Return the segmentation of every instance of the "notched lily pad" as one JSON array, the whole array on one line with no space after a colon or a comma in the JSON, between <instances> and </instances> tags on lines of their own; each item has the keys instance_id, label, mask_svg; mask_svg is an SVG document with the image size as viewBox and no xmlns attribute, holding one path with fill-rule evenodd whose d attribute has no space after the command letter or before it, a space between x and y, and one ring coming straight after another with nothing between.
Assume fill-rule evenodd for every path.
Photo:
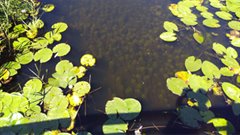
<instances>
[{"instance_id":1,"label":"notched lily pad","mask_svg":"<svg viewBox=\"0 0 240 135\"><path fill-rule=\"evenodd\" d=\"M161 32L160 38L165 41L168 42L172 42L176 40L177 40L176 34L172 32L163 32L162 34Z\"/></svg>"}]
</instances>

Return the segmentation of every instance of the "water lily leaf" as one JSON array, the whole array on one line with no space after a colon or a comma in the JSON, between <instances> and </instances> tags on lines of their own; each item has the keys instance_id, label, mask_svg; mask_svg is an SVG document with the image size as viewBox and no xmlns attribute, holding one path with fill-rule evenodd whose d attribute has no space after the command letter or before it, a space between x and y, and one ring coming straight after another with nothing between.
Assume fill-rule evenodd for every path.
<instances>
[{"instance_id":1,"label":"water lily leaf","mask_svg":"<svg viewBox=\"0 0 240 135\"><path fill-rule=\"evenodd\" d=\"M68 70L72 68L73 68L73 64L67 60L62 60L56 65L55 70L59 73L63 73Z\"/></svg>"},{"instance_id":2,"label":"water lily leaf","mask_svg":"<svg viewBox=\"0 0 240 135\"><path fill-rule=\"evenodd\" d=\"M160 38L165 41L168 42L172 42L176 40L177 40L176 34L172 32L164 32L160 34Z\"/></svg>"},{"instance_id":3,"label":"water lily leaf","mask_svg":"<svg viewBox=\"0 0 240 135\"><path fill-rule=\"evenodd\" d=\"M197 59L193 56L189 56L185 61L185 66L188 71L192 72L199 71L197 70L201 69L202 65L202 63L201 59Z\"/></svg>"},{"instance_id":4,"label":"water lily leaf","mask_svg":"<svg viewBox=\"0 0 240 135\"><path fill-rule=\"evenodd\" d=\"M174 94L181 96L183 92L184 89L188 88L188 86L182 79L171 77L173 78L168 78L167 81L167 86L170 91Z\"/></svg>"},{"instance_id":5,"label":"water lily leaf","mask_svg":"<svg viewBox=\"0 0 240 135\"><path fill-rule=\"evenodd\" d=\"M0 75L0 80L8 80L10 76L10 71L6 69L3 71L2 72Z\"/></svg>"},{"instance_id":6,"label":"water lily leaf","mask_svg":"<svg viewBox=\"0 0 240 135\"><path fill-rule=\"evenodd\" d=\"M88 82L84 81L79 81L81 82L77 82L74 86L72 90L74 91L72 92L74 92L80 97L82 97L89 93L89 92L91 88L91 86Z\"/></svg>"},{"instance_id":7,"label":"water lily leaf","mask_svg":"<svg viewBox=\"0 0 240 135\"><path fill-rule=\"evenodd\" d=\"M228 21L228 26L232 29L236 30L240 30L240 22L238 21L230 21L229 23Z\"/></svg>"},{"instance_id":8,"label":"water lily leaf","mask_svg":"<svg viewBox=\"0 0 240 135\"><path fill-rule=\"evenodd\" d=\"M188 16L184 17L180 19L185 25L190 26L194 26L198 24L197 20L195 19L197 18L192 18Z\"/></svg>"},{"instance_id":9,"label":"water lily leaf","mask_svg":"<svg viewBox=\"0 0 240 135\"><path fill-rule=\"evenodd\" d=\"M196 9L201 12L204 12L208 10L208 8L202 5L198 5L197 7L196 5Z\"/></svg>"},{"instance_id":10,"label":"water lily leaf","mask_svg":"<svg viewBox=\"0 0 240 135\"><path fill-rule=\"evenodd\" d=\"M67 97L63 95L57 95L55 96L54 96L50 102L49 106L49 110L53 109L57 109L59 112L63 111L67 109L69 103Z\"/></svg>"},{"instance_id":11,"label":"water lily leaf","mask_svg":"<svg viewBox=\"0 0 240 135\"><path fill-rule=\"evenodd\" d=\"M31 48L36 49L41 49L47 47L48 43L48 40L46 38L42 37L37 37L39 38L35 38L33 43L31 44Z\"/></svg>"},{"instance_id":12,"label":"water lily leaf","mask_svg":"<svg viewBox=\"0 0 240 135\"><path fill-rule=\"evenodd\" d=\"M13 31L19 34L24 33L27 28L27 26L23 24L19 24L15 26L14 25Z\"/></svg>"},{"instance_id":13,"label":"water lily leaf","mask_svg":"<svg viewBox=\"0 0 240 135\"><path fill-rule=\"evenodd\" d=\"M232 108L234 115L239 116L240 114L240 103L235 102L232 104Z\"/></svg>"},{"instance_id":14,"label":"water lily leaf","mask_svg":"<svg viewBox=\"0 0 240 135\"><path fill-rule=\"evenodd\" d=\"M61 56L59 57L67 55L69 52L71 47L67 44L65 43L61 43L57 45L53 48L53 53L57 53L57 56Z\"/></svg>"},{"instance_id":15,"label":"water lily leaf","mask_svg":"<svg viewBox=\"0 0 240 135\"><path fill-rule=\"evenodd\" d=\"M47 4L43 6L42 9L42 10L46 12L50 12L54 10L55 6L52 4Z\"/></svg>"},{"instance_id":16,"label":"water lily leaf","mask_svg":"<svg viewBox=\"0 0 240 135\"><path fill-rule=\"evenodd\" d=\"M234 38L231 42L232 45L236 47L240 47L240 38Z\"/></svg>"},{"instance_id":17,"label":"water lily leaf","mask_svg":"<svg viewBox=\"0 0 240 135\"><path fill-rule=\"evenodd\" d=\"M189 81L188 83L191 89L195 92L200 91L198 90L208 91L212 84L212 82L207 80L206 78L196 75L192 75L191 77L190 75Z\"/></svg>"},{"instance_id":18,"label":"water lily leaf","mask_svg":"<svg viewBox=\"0 0 240 135\"><path fill-rule=\"evenodd\" d=\"M239 19L240 17L240 11L236 11L235 14Z\"/></svg>"},{"instance_id":19,"label":"water lily leaf","mask_svg":"<svg viewBox=\"0 0 240 135\"><path fill-rule=\"evenodd\" d=\"M218 11L214 13L220 18L224 20L232 20L232 16L229 12L223 11Z\"/></svg>"},{"instance_id":20,"label":"water lily leaf","mask_svg":"<svg viewBox=\"0 0 240 135\"><path fill-rule=\"evenodd\" d=\"M23 88L23 95L29 100L31 104L38 104L41 100L43 96L42 95L40 92L42 88L42 81L38 79L34 79L36 78L32 79L25 83L24 87Z\"/></svg>"},{"instance_id":21,"label":"water lily leaf","mask_svg":"<svg viewBox=\"0 0 240 135\"><path fill-rule=\"evenodd\" d=\"M40 59L40 63L44 63L50 60L52 56L52 52L53 53L51 49L47 48L44 48L40 50L35 53L34 57L34 61L39 61Z\"/></svg>"},{"instance_id":22,"label":"water lily leaf","mask_svg":"<svg viewBox=\"0 0 240 135\"><path fill-rule=\"evenodd\" d=\"M222 67L220 70L221 74L224 76L230 76L228 77L234 76L234 72L232 71L227 67Z\"/></svg>"},{"instance_id":23,"label":"water lily leaf","mask_svg":"<svg viewBox=\"0 0 240 135\"><path fill-rule=\"evenodd\" d=\"M233 68L239 68L239 64L237 60L235 59L230 57L224 56L225 57L221 59L221 62L228 67Z\"/></svg>"},{"instance_id":24,"label":"water lily leaf","mask_svg":"<svg viewBox=\"0 0 240 135\"><path fill-rule=\"evenodd\" d=\"M202 116L204 122L206 122L206 123L210 120L215 117L214 113L213 112L208 110L209 111L200 111L200 115Z\"/></svg>"},{"instance_id":25,"label":"water lily leaf","mask_svg":"<svg viewBox=\"0 0 240 135\"><path fill-rule=\"evenodd\" d=\"M70 116L68 110L60 110L56 108L54 108L50 110L47 112L48 119L51 120L57 119L70 118ZM56 129L58 128L53 128Z\"/></svg>"},{"instance_id":26,"label":"water lily leaf","mask_svg":"<svg viewBox=\"0 0 240 135\"><path fill-rule=\"evenodd\" d=\"M202 17L206 18L207 19L212 19L214 15L210 12L206 11L204 12L202 12L200 13Z\"/></svg>"},{"instance_id":27,"label":"water lily leaf","mask_svg":"<svg viewBox=\"0 0 240 135\"><path fill-rule=\"evenodd\" d=\"M19 37L16 42L15 40L13 43L13 48L16 50L22 50L26 48L30 45L31 42L28 38L24 37Z\"/></svg>"},{"instance_id":28,"label":"water lily leaf","mask_svg":"<svg viewBox=\"0 0 240 135\"><path fill-rule=\"evenodd\" d=\"M222 88L225 94L231 99L237 102L240 102L240 89L236 86L230 83L226 82L225 82L223 83L222 84Z\"/></svg>"},{"instance_id":29,"label":"water lily leaf","mask_svg":"<svg viewBox=\"0 0 240 135\"><path fill-rule=\"evenodd\" d=\"M214 42L216 43L213 43L213 49L217 54L224 55L222 54L226 53L227 49L225 48L226 47L219 43Z\"/></svg>"},{"instance_id":30,"label":"water lily leaf","mask_svg":"<svg viewBox=\"0 0 240 135\"><path fill-rule=\"evenodd\" d=\"M111 119L107 120L104 124L102 128L104 134L113 134L124 135L126 132L128 128L128 124L123 121L120 119Z\"/></svg>"},{"instance_id":31,"label":"water lily leaf","mask_svg":"<svg viewBox=\"0 0 240 135\"><path fill-rule=\"evenodd\" d=\"M58 87L50 87L52 86L45 88L45 92L46 94L44 98L44 108L45 110L49 110L49 106L51 101L53 98L58 96L63 95L63 94L62 90Z\"/></svg>"},{"instance_id":32,"label":"water lily leaf","mask_svg":"<svg viewBox=\"0 0 240 135\"><path fill-rule=\"evenodd\" d=\"M48 43L49 44L53 44L54 40L53 35L54 35L52 31L45 33L44 37L47 39Z\"/></svg>"},{"instance_id":33,"label":"water lily leaf","mask_svg":"<svg viewBox=\"0 0 240 135\"><path fill-rule=\"evenodd\" d=\"M206 19L203 21L203 25L204 25L211 28L219 28L220 26L219 21L215 19L211 18L213 19Z\"/></svg>"},{"instance_id":34,"label":"water lily leaf","mask_svg":"<svg viewBox=\"0 0 240 135\"><path fill-rule=\"evenodd\" d=\"M53 24L52 27L54 30L53 32L56 33L61 33L65 31L67 31L65 30L69 27L68 26L66 23L62 22L60 22Z\"/></svg>"},{"instance_id":35,"label":"water lily leaf","mask_svg":"<svg viewBox=\"0 0 240 135\"><path fill-rule=\"evenodd\" d=\"M225 6L221 3L219 2L221 1L216 0L212 0L211 2L210 0L210 5L215 8L221 8Z\"/></svg>"},{"instance_id":36,"label":"water lily leaf","mask_svg":"<svg viewBox=\"0 0 240 135\"><path fill-rule=\"evenodd\" d=\"M30 63L33 59L33 53L32 52L28 52L26 53L17 55L16 60L18 62L21 64L25 65L26 64Z\"/></svg>"},{"instance_id":37,"label":"water lily leaf","mask_svg":"<svg viewBox=\"0 0 240 135\"><path fill-rule=\"evenodd\" d=\"M85 67L81 66L77 67L73 67L71 70L75 73L73 74L76 74L78 78L82 78L85 74L85 73L87 70Z\"/></svg>"},{"instance_id":38,"label":"water lily leaf","mask_svg":"<svg viewBox=\"0 0 240 135\"><path fill-rule=\"evenodd\" d=\"M230 47L228 47L226 53L226 54L228 57L237 58L238 57L238 53L234 48Z\"/></svg>"},{"instance_id":39,"label":"water lily leaf","mask_svg":"<svg viewBox=\"0 0 240 135\"><path fill-rule=\"evenodd\" d=\"M56 41L60 41L62 39L62 35L59 33L54 33L52 36L52 38Z\"/></svg>"},{"instance_id":40,"label":"water lily leaf","mask_svg":"<svg viewBox=\"0 0 240 135\"><path fill-rule=\"evenodd\" d=\"M128 98L123 101L126 103L127 110L128 110L126 114L120 114L120 117L124 119L125 120L132 120L138 116L141 111L142 108L140 102L137 100L132 98Z\"/></svg>"},{"instance_id":41,"label":"water lily leaf","mask_svg":"<svg viewBox=\"0 0 240 135\"><path fill-rule=\"evenodd\" d=\"M240 83L240 75L238 75L236 79L236 82L239 83Z\"/></svg>"},{"instance_id":42,"label":"water lily leaf","mask_svg":"<svg viewBox=\"0 0 240 135\"><path fill-rule=\"evenodd\" d=\"M235 131L234 126L231 124L232 123L223 118L214 118L210 120L206 123L212 123L218 132L218 133L222 135L226 135L233 134Z\"/></svg>"},{"instance_id":43,"label":"water lily leaf","mask_svg":"<svg viewBox=\"0 0 240 135\"><path fill-rule=\"evenodd\" d=\"M217 78L218 80L221 76L221 74L219 69L216 65L209 61L204 61L202 65L202 68L201 69L204 75L210 79Z\"/></svg>"},{"instance_id":44,"label":"water lily leaf","mask_svg":"<svg viewBox=\"0 0 240 135\"><path fill-rule=\"evenodd\" d=\"M172 22L168 21L164 21L164 22L163 26L166 31L171 32L178 31L178 28L176 24Z\"/></svg>"},{"instance_id":45,"label":"water lily leaf","mask_svg":"<svg viewBox=\"0 0 240 135\"><path fill-rule=\"evenodd\" d=\"M80 60L80 63L85 66L90 66L90 67L95 65L96 61L97 60L93 57L94 56L90 54L86 54L82 56Z\"/></svg>"},{"instance_id":46,"label":"water lily leaf","mask_svg":"<svg viewBox=\"0 0 240 135\"><path fill-rule=\"evenodd\" d=\"M200 44L202 44L204 41L204 37L201 32L194 32L193 36L195 40L196 41Z\"/></svg>"},{"instance_id":47,"label":"water lily leaf","mask_svg":"<svg viewBox=\"0 0 240 135\"><path fill-rule=\"evenodd\" d=\"M107 102L105 106L105 111L109 118L114 119L116 119L118 114L127 114L128 112L127 104L125 103L123 99L116 97L114 97L113 100L111 100L107 101Z\"/></svg>"},{"instance_id":48,"label":"water lily leaf","mask_svg":"<svg viewBox=\"0 0 240 135\"><path fill-rule=\"evenodd\" d=\"M202 117L201 116L197 110L193 108L189 107L184 107L180 109L179 112L179 117L184 124L191 127L196 128L200 126L199 123L199 122L203 121Z\"/></svg>"}]
</instances>

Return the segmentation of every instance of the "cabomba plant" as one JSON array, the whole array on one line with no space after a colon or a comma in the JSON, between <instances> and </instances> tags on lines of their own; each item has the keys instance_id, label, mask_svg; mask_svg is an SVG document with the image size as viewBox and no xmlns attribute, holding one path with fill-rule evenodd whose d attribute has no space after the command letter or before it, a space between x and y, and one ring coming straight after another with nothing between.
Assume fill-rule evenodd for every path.
<instances>
[{"instance_id":1,"label":"cabomba plant","mask_svg":"<svg viewBox=\"0 0 240 135\"><path fill-rule=\"evenodd\" d=\"M208 94L212 93L216 96L222 96L225 100L227 104L232 106L232 111L236 116L240 116L240 91L239 87L240 79L240 69L238 53L234 47L240 47L240 5L240 1L234 0L225 0L227 1L213 0L206 1L200 0L182 0L175 4L175 3L169 5L169 9L174 16L178 17L180 21L184 24L187 30L193 30L193 38L200 44L204 44L204 33L200 32L197 28L200 24L199 21L203 18L202 24L208 28L220 28L221 24L229 26L225 30L227 31L226 35L229 39L229 48L224 45L213 41L211 51L202 53L217 59L216 61L203 60L198 56L191 56L185 59L185 63L186 71L179 71L175 73L175 77L171 77L167 79L167 86L170 91L176 95L185 97L186 101L178 107L179 119L186 125L190 127L197 128L204 124L212 124L215 128L217 133L224 135L228 134L232 134L235 132L234 127L231 122L224 118L215 118L214 112L210 111L211 105L211 101ZM178 24L166 20L163 25L166 32L161 33L160 38L165 41L170 42L177 40ZM211 33L215 36L218 36L218 33ZM216 53L212 55L212 49ZM220 62L223 64L218 64Z\"/></svg>"}]
</instances>

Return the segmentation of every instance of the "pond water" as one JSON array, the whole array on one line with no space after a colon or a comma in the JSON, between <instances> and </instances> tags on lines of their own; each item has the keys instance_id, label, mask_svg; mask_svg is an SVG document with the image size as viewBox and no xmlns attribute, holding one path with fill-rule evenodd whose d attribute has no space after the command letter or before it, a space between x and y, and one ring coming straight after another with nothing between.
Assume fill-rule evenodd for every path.
<instances>
[{"instance_id":1,"label":"pond water","mask_svg":"<svg viewBox=\"0 0 240 135\"><path fill-rule=\"evenodd\" d=\"M60 21L66 22L70 27L63 35L63 40L70 44L72 48L70 54L65 57L75 64L79 64L79 58L86 53L92 53L97 59L97 63L95 67L91 69L91 82L93 85L93 89L102 88L88 96L87 103L87 114L101 114L104 109L106 102L115 96L123 98L131 97L139 100L143 107L144 112L172 110L176 108L177 100L178 97L171 93L166 86L166 79L174 75L175 71L184 70L184 62L187 57L191 55L202 55L202 52L211 47L206 45L212 38L211 34L205 36L208 36L204 46L199 46L192 38L191 32L187 31L183 31L178 35L180 40L173 43L166 43L159 38L160 33L164 31L162 25L165 20L179 22L171 14L167 7L173 1L163 0L56 0L44 0L43 2L55 4L56 8L53 12L43 15L42 19L46 22L46 27L50 27L54 23ZM49 70L50 74L54 70L52 65L45 65ZM217 38L219 42L226 40L220 37L212 37ZM202 32L207 31L203 28L199 28ZM167 119L172 119L167 116L163 116Z\"/></svg>"}]
</instances>

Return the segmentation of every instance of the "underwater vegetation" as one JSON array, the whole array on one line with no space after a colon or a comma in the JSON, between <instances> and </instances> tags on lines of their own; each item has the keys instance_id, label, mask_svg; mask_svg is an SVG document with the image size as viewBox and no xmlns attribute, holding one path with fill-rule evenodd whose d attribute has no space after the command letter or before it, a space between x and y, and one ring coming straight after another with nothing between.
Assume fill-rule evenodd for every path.
<instances>
[{"instance_id":1,"label":"underwater vegetation","mask_svg":"<svg viewBox=\"0 0 240 135\"><path fill-rule=\"evenodd\" d=\"M185 25L184 29L193 31L193 37L198 44L202 44L205 38L203 33L197 29L199 25L203 25L209 29L215 29L223 27L227 31L226 36L229 40L228 45L224 45L214 40L210 45L212 46L210 51L204 53L214 58L212 61L201 59L201 56L191 56L187 57L184 64L186 70L176 72L174 77L168 78L166 82L169 90L174 94L180 96L185 97L186 101L181 104L177 109L179 118L185 125L195 128L199 128L205 124L212 124L215 128L214 132L222 135L233 134L237 132L234 127L236 126L226 119L222 117L215 117L215 113L210 110L212 106L211 100L209 96L211 93L216 96L220 96L225 99L227 105L231 105L233 113L239 118L240 112L240 108L239 104L240 98L239 80L240 74L239 58L237 48L240 44L240 36L239 32L240 20L239 22L240 5L240 1L230 0L223 1L215 0L204 1L198 0L184 0L169 5L169 9L173 15L177 17ZM172 42L177 40L177 36L179 31L178 24L169 21L165 21L163 26L166 31L160 34L161 39L167 42ZM224 34L223 32L218 34Z\"/></svg>"}]
</instances>

